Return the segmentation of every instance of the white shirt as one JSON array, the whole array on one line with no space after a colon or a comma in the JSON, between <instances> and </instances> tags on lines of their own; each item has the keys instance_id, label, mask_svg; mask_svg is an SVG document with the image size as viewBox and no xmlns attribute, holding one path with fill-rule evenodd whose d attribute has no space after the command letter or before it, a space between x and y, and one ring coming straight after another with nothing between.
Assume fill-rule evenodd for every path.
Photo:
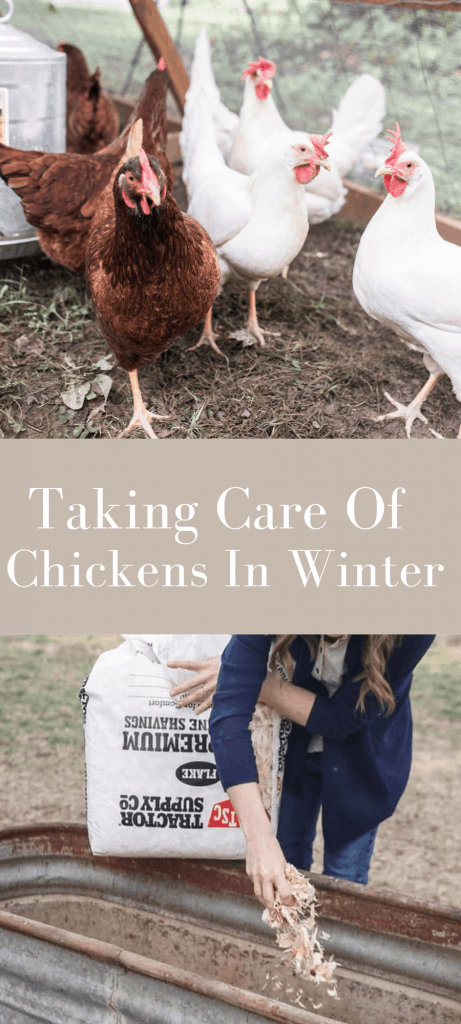
<instances>
[{"instance_id":1,"label":"white shirt","mask_svg":"<svg viewBox=\"0 0 461 1024\"><path fill-rule=\"evenodd\" d=\"M349 635L342 635L333 642L326 639L325 635L321 635L319 639L318 651L312 671L313 676L324 683L327 689L329 699L335 694L341 684ZM313 734L306 750L310 753L323 751L323 737L319 734Z\"/></svg>"}]
</instances>

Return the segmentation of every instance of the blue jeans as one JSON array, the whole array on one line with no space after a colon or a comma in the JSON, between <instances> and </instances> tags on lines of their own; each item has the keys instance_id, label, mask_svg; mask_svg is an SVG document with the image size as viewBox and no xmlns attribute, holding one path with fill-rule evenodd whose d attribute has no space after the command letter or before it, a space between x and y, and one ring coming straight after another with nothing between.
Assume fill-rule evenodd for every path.
<instances>
[{"instance_id":1,"label":"blue jeans","mask_svg":"<svg viewBox=\"0 0 461 1024\"><path fill-rule=\"evenodd\" d=\"M307 754L302 768L297 794L283 787L278 828L278 838L286 859L300 870L310 870L313 858L313 845L321 803L322 769L322 753ZM324 853L324 874L367 885L368 872L377 829L375 828L331 853L325 846Z\"/></svg>"}]
</instances>

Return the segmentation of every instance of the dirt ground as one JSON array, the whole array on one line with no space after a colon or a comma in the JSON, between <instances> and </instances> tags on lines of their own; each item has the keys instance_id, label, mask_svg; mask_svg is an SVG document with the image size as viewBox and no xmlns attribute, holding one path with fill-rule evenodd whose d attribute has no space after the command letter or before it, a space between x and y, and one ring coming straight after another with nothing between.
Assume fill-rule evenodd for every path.
<instances>
[{"instance_id":1,"label":"dirt ground","mask_svg":"<svg viewBox=\"0 0 461 1024\"><path fill-rule=\"evenodd\" d=\"M310 229L304 248L292 265L286 282L279 278L261 285L257 295L259 322L266 332L267 348L246 347L228 335L245 325L248 301L243 285L233 279L214 306L214 325L228 362L206 348L189 351L200 335L200 326L178 340L157 362L140 370L140 383L148 406L171 417L158 433L162 438L406 438L402 419L375 423L374 417L392 408L383 395L384 389L404 403L411 401L427 378L420 354L410 351L393 333L370 319L360 308L351 290L352 270L361 230L337 217ZM127 374L115 363L98 329L83 275L72 274L41 257L3 264L0 286L0 429L6 438L107 438L116 436L131 418L131 395ZM461 410L447 378L441 380L423 406L431 426L448 438L457 437ZM61 396L82 388L88 393L80 409L70 410ZM102 376L112 381L106 405L94 380ZM433 437L423 422L415 421L413 438ZM175 196L184 210L186 201L178 167ZM130 437L146 436L137 430Z\"/></svg>"},{"instance_id":2,"label":"dirt ground","mask_svg":"<svg viewBox=\"0 0 461 1024\"><path fill-rule=\"evenodd\" d=\"M461 875L459 852L461 845L461 817L458 812L461 774L461 717L459 705L461 666L460 636L447 641L437 641L415 674L413 708L415 727L413 761L410 781L394 816L380 826L370 874L370 884L442 903L460 905ZM57 660L62 667L58 695L49 669L42 678L49 680L49 691L28 719L24 685L25 673L21 671L16 684L22 694L22 704L13 703L9 735L18 730L19 742L2 744L4 752L0 757L0 822L2 826L41 821L84 821L84 759L80 728L80 713L77 693L84 675L102 650L118 645L118 636L85 638L72 636L33 641L15 637L9 639L6 661L13 663L19 652ZM313 870L322 872L322 843L320 835L316 842ZM447 694L445 708L437 703L437 694L445 685ZM43 696L44 685L39 678L36 684ZM452 666L444 684L443 677L447 665ZM34 718L42 723L41 732L34 723Z\"/></svg>"}]
</instances>

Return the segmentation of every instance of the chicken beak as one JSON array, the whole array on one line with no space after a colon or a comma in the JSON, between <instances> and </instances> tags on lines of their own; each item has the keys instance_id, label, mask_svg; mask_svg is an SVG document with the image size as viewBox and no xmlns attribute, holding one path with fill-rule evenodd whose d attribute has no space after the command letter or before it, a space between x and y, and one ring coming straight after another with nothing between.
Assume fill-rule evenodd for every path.
<instances>
[{"instance_id":1,"label":"chicken beak","mask_svg":"<svg viewBox=\"0 0 461 1024\"><path fill-rule=\"evenodd\" d=\"M375 178L382 175L386 175L395 176L401 180L408 184L410 180L410 176L401 168L387 164L383 164L375 173Z\"/></svg>"},{"instance_id":2,"label":"chicken beak","mask_svg":"<svg viewBox=\"0 0 461 1024\"><path fill-rule=\"evenodd\" d=\"M151 188L145 193L148 198L150 198L154 206L160 206L161 200L160 187L155 188Z\"/></svg>"},{"instance_id":3,"label":"chicken beak","mask_svg":"<svg viewBox=\"0 0 461 1024\"><path fill-rule=\"evenodd\" d=\"M161 203L160 187L154 186L150 186L152 187L141 189L141 209L145 215L149 215L151 212L153 207L158 207ZM149 204L148 199L150 199L152 203L152 208Z\"/></svg>"},{"instance_id":4,"label":"chicken beak","mask_svg":"<svg viewBox=\"0 0 461 1024\"><path fill-rule=\"evenodd\" d=\"M327 158L322 158L324 159L316 159L315 161L316 165L320 168L323 167L328 171L332 170L329 162Z\"/></svg>"}]
</instances>

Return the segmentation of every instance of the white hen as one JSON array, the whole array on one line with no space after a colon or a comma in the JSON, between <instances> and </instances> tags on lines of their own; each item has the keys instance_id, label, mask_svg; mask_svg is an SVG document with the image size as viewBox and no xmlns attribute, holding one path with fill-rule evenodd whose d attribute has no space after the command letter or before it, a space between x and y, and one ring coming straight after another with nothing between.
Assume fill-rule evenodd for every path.
<instances>
[{"instance_id":1,"label":"white hen","mask_svg":"<svg viewBox=\"0 0 461 1024\"><path fill-rule=\"evenodd\" d=\"M401 140L398 123L394 135L394 147L383 165L375 174L384 176L384 182L388 195L368 225L361 239L356 258L353 277L354 292L361 305L370 316L393 329L409 347L424 354L424 363L430 375L426 384L407 407L385 394L396 410L377 419L403 417L408 438L415 418L427 422L420 408L435 383L446 373L450 378L457 398L461 402L461 247L444 240L438 233L435 221L435 190L431 170L421 157L408 149Z\"/></svg>"},{"instance_id":2,"label":"white hen","mask_svg":"<svg viewBox=\"0 0 461 1024\"><path fill-rule=\"evenodd\" d=\"M257 321L255 293L261 281L277 276L295 257L302 247L308 232L308 222L304 194L304 183L318 173L320 167L327 166L327 154L318 137L299 132L275 142L268 150L258 170L250 177L227 167L217 144L212 115L203 89L191 86L187 95L180 142L184 167L183 176L190 200L188 212L205 227L216 247L221 267L221 288L232 273L246 282L249 290L250 312L246 332L238 332L243 341L251 344L254 337L263 347L266 341ZM198 344L208 344L218 351L212 331L210 310L206 319L204 331Z\"/></svg>"},{"instance_id":3,"label":"white hen","mask_svg":"<svg viewBox=\"0 0 461 1024\"><path fill-rule=\"evenodd\" d=\"M221 102L212 67L210 48L206 30L202 29L197 38L191 72L191 84L201 84L212 111L218 144L226 160L232 168L246 174L252 174L257 167L265 150L277 133L290 134L291 130L285 123L278 111L272 96L273 77L277 68L272 62L261 58L250 64L243 74L245 79L244 96L239 118ZM386 108L386 94L382 83L371 74L363 74L356 77L340 100L337 110L333 110L332 130L333 136L329 151L331 174L322 169L318 176L306 186L306 200L310 224L321 223L339 210L345 202L347 191L341 180L356 162L364 148L374 140L381 130Z\"/></svg>"},{"instance_id":4,"label":"white hen","mask_svg":"<svg viewBox=\"0 0 461 1024\"><path fill-rule=\"evenodd\" d=\"M190 90L193 95L200 87L205 94L212 115L217 143L226 160L229 156L232 148L233 140L239 126L239 116L230 110L221 102L220 93L215 81L212 66L210 45L206 29L204 27L199 33L196 39L193 59L190 72Z\"/></svg>"},{"instance_id":5,"label":"white hen","mask_svg":"<svg viewBox=\"0 0 461 1024\"><path fill-rule=\"evenodd\" d=\"M330 174L321 171L317 178L306 186L306 200L310 224L321 223L339 210L345 202L347 191L343 184L342 179L355 163L364 147L380 133L386 108L386 97L385 90L380 81L371 75L363 74L356 77L339 102L338 109L333 111L332 131L333 135L329 150ZM238 130L234 134L232 146L228 162L230 166L245 173L252 173L258 165L258 153L263 152L274 136L284 133L287 138L292 132L281 118L271 94L275 65L260 58L258 62L251 63L245 75L246 80Z\"/></svg>"}]
</instances>

